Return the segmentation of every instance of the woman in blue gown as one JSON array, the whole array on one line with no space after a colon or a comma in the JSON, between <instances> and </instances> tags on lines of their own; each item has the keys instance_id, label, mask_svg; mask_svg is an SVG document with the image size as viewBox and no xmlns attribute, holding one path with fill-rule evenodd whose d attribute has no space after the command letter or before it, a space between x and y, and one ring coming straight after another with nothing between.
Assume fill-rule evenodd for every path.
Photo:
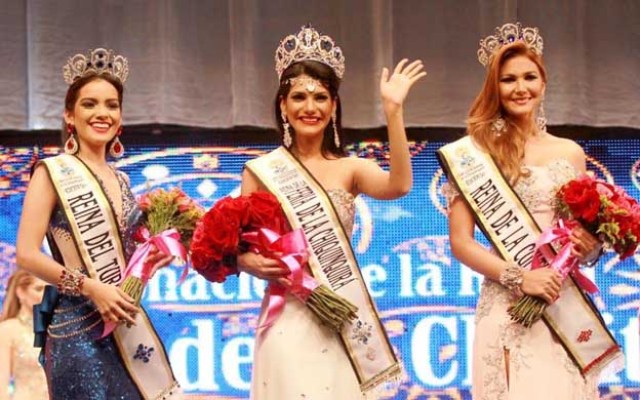
<instances>
[{"instance_id":1,"label":"woman in blue gown","mask_svg":"<svg viewBox=\"0 0 640 400\"><path fill-rule=\"evenodd\" d=\"M35 316L36 341L45 342L43 360L51 399L104 399L181 398L182 394L168 363L164 349L144 311L135 305L132 298L118 287L128 260L135 248L132 235L141 215L131 191L127 176L108 163L107 156L120 157L124 149L120 141L122 117L123 84L128 74L128 64L125 58L105 49L95 49L86 54L78 54L71 58L63 68L65 81L70 85L66 95L64 116L66 140L63 154L43 160L36 165L24 202L17 243L17 261L20 266L51 284ZM170 264L171 258L155 251L146 260L157 268ZM40 251L42 241L46 235L53 258ZM118 324L112 333L104 335L107 324Z\"/></svg>"}]
</instances>

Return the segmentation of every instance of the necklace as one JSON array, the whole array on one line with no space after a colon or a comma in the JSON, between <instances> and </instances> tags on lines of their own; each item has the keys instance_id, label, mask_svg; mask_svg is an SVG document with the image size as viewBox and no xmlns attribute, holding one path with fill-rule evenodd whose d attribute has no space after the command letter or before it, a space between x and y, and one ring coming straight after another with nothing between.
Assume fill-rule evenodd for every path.
<instances>
[{"instance_id":1,"label":"necklace","mask_svg":"<svg viewBox=\"0 0 640 400\"><path fill-rule=\"evenodd\" d=\"M20 323L24 326L28 328L31 328L33 325L33 320L32 316L25 315L24 313L19 313L16 317Z\"/></svg>"}]
</instances>

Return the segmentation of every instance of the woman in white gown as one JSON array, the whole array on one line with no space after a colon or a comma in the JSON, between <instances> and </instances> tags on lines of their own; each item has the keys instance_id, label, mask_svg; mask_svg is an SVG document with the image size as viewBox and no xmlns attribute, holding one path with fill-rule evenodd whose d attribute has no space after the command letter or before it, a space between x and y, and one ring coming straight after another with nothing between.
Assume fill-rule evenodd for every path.
<instances>
[{"instance_id":1,"label":"woman in white gown","mask_svg":"<svg viewBox=\"0 0 640 400\"><path fill-rule=\"evenodd\" d=\"M298 36L290 36L282 41L278 50L293 57L276 58L276 68L281 82L275 101L275 113L283 143L326 192L338 215L345 232L350 236L353 224L355 196L362 193L377 199L394 199L406 194L412 186L412 172L403 119L403 102L413 84L425 75L420 60L410 63L403 59L392 73L383 68L380 86L383 108L387 120L390 148L390 172L383 171L376 163L346 155L341 126L341 111L338 89L344 68L344 59L332 40L325 36L320 37L313 28L304 27ZM257 333L251 393L251 398L258 400L310 399L317 400L352 400L361 398L363 394L339 335L321 324L308 308L288 294L283 312L272 326ZM239 270L275 282L288 274L276 261L249 252L238 257ZM266 189L253 174L245 168L242 184L242 194ZM269 299L267 294L262 307L261 320L264 320Z\"/></svg>"}]
</instances>

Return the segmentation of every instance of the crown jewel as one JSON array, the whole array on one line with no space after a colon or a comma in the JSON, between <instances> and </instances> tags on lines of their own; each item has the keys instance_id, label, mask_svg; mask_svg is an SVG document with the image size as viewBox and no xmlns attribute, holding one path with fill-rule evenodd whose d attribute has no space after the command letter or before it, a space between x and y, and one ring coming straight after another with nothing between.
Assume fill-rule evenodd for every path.
<instances>
[{"instance_id":1,"label":"crown jewel","mask_svg":"<svg viewBox=\"0 0 640 400\"><path fill-rule=\"evenodd\" d=\"M321 34L309 25L302 27L299 33L286 36L280 43L275 53L276 71L280 79L283 72L291 65L297 62L310 60L320 62L327 65L333 69L338 78L342 79L345 69L345 59L341 49L335 43L331 37Z\"/></svg>"},{"instance_id":2,"label":"crown jewel","mask_svg":"<svg viewBox=\"0 0 640 400\"><path fill-rule=\"evenodd\" d=\"M127 59L120 55L116 55L113 50L109 50L102 48L99 48L88 51L87 55L83 54L77 54L69 58L67 62L63 67L63 76L66 83L71 84L76 80L84 76L89 73L94 73L99 74L106 73L111 75L117 79L123 84L126 80L129 72Z\"/></svg>"},{"instance_id":3,"label":"crown jewel","mask_svg":"<svg viewBox=\"0 0 640 400\"><path fill-rule=\"evenodd\" d=\"M491 58L498 50L504 46L517 41L522 41L534 52L541 56L543 52L543 38L539 35L537 27L526 27L524 29L518 21L517 23L507 23L500 27L496 27L496 31L495 35L490 35L480 41L480 47L478 51L478 60L484 67L490 62Z\"/></svg>"}]
</instances>

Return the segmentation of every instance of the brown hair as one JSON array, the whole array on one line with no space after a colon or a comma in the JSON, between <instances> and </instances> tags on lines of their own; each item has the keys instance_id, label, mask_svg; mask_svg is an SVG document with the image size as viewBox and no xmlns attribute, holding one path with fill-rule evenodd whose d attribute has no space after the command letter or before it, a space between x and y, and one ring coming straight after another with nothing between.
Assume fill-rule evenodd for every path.
<instances>
[{"instance_id":1,"label":"brown hair","mask_svg":"<svg viewBox=\"0 0 640 400\"><path fill-rule=\"evenodd\" d=\"M8 286L2 309L2 313L0 316L0 322L17 316L21 306L20 301L17 295L17 288L26 289L34 282L34 276L22 269L17 269L11 276L8 281Z\"/></svg>"},{"instance_id":2,"label":"brown hair","mask_svg":"<svg viewBox=\"0 0 640 400\"><path fill-rule=\"evenodd\" d=\"M340 142L340 147L336 146L334 140L334 133L332 123L328 124L324 131L321 149L322 154L325 158L329 155L333 155L339 157L345 157L347 154L344 147L343 131L341 121L341 105L338 95L338 91L340 84L340 80L335 73L332 68L322 63L314 61L302 61L293 64L284 71L280 79L280 85L275 98L274 110L277 126L280 133L281 141L284 135L283 123L280 106L281 99L285 99L288 95L291 89L289 80L301 75L306 75L319 81L327 88L333 101L337 102L336 113L336 128ZM293 143L295 143L295 133L292 128L292 135Z\"/></svg>"},{"instance_id":3,"label":"brown hair","mask_svg":"<svg viewBox=\"0 0 640 400\"><path fill-rule=\"evenodd\" d=\"M109 73L103 73L99 74L93 73L89 73L72 82L68 89L65 98L65 111L72 112L78 99L80 91L87 84L96 80L103 80L114 86L118 94L118 100L120 107L122 107L123 101L124 87L120 80L119 80ZM63 145L69 136L64 119L63 120L62 134L61 136ZM107 148L111 144L107 143Z\"/></svg>"},{"instance_id":4,"label":"brown hair","mask_svg":"<svg viewBox=\"0 0 640 400\"><path fill-rule=\"evenodd\" d=\"M500 72L506 61L518 56L525 56L537 65L542 79L546 84L547 77L543 62L542 57L534 52L521 41L516 42L502 47L492 58L489 65L483 87L473 103L467 121L467 131L477 144L493 156L504 175L513 183L522 175L521 164L524 154L524 147L528 132L523 131L502 108L499 89ZM498 137L491 129L491 123L500 116L505 120L507 131Z\"/></svg>"}]
</instances>

